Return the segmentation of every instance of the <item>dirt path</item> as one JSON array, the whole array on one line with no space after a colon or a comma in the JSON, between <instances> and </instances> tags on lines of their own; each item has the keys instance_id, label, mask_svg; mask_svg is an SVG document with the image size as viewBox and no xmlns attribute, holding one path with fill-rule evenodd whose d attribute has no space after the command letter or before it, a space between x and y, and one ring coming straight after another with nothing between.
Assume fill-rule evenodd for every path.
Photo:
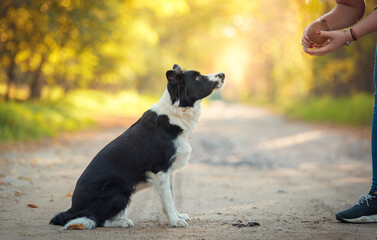
<instances>
[{"instance_id":1,"label":"dirt path","mask_svg":"<svg viewBox=\"0 0 377 240\"><path fill-rule=\"evenodd\" d=\"M191 140L193 151L187 168L176 176L176 199L178 209L191 217L188 228L169 228L166 219L162 212L158 198L152 189L144 190L133 197L129 216L135 224L135 228L127 229L98 228L88 231L64 231L57 227L48 224L51 216L70 207L70 197L77 179L91 159L104 145L124 131L125 127L109 128L77 134L67 134L57 139L13 146L3 146L0 155L0 239L205 239L377 239L377 224L359 225L337 223L334 217L335 213L352 205L359 195L369 192L371 169L369 140L348 132L323 128L302 123L289 121L271 114L262 109L237 105L227 105L217 102L204 108L202 116ZM261 226L247 227L231 226L239 220L244 223L258 222ZM26 204L35 204L39 208L29 208Z\"/></svg>"}]
</instances>

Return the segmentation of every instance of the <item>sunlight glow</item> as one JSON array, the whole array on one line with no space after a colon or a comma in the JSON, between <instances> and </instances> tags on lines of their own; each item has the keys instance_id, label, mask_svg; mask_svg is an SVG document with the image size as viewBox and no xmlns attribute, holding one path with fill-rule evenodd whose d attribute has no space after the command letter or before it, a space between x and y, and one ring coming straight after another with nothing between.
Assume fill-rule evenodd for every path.
<instances>
[{"instance_id":1,"label":"sunlight glow","mask_svg":"<svg viewBox=\"0 0 377 240\"><path fill-rule=\"evenodd\" d=\"M247 50L247 46L245 42L236 40L232 44L227 46L220 55L220 56L216 61L216 68L221 69L225 72L227 81L227 87L223 89L223 94L228 98L237 98L238 92L236 89L243 85L246 78L248 69L250 69L251 55Z\"/></svg>"}]
</instances>

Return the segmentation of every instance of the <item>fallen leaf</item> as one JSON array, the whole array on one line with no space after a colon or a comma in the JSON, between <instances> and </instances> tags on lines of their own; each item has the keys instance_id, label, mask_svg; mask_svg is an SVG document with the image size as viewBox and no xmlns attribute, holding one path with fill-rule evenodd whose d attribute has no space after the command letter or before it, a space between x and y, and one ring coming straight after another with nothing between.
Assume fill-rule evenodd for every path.
<instances>
[{"instance_id":1,"label":"fallen leaf","mask_svg":"<svg viewBox=\"0 0 377 240\"><path fill-rule=\"evenodd\" d=\"M19 176L18 179L21 180L30 181L32 180L28 177Z\"/></svg>"},{"instance_id":2,"label":"fallen leaf","mask_svg":"<svg viewBox=\"0 0 377 240\"><path fill-rule=\"evenodd\" d=\"M28 207L33 208L38 208L38 206L34 204L27 204Z\"/></svg>"},{"instance_id":3,"label":"fallen leaf","mask_svg":"<svg viewBox=\"0 0 377 240\"><path fill-rule=\"evenodd\" d=\"M71 224L73 225L69 225L67 228L67 230L84 230L85 229L83 225L84 224Z\"/></svg>"},{"instance_id":4,"label":"fallen leaf","mask_svg":"<svg viewBox=\"0 0 377 240\"><path fill-rule=\"evenodd\" d=\"M15 196L21 196L21 192L17 191L15 191Z\"/></svg>"},{"instance_id":5,"label":"fallen leaf","mask_svg":"<svg viewBox=\"0 0 377 240\"><path fill-rule=\"evenodd\" d=\"M66 196L68 197L72 197L72 193L67 193Z\"/></svg>"}]
</instances>

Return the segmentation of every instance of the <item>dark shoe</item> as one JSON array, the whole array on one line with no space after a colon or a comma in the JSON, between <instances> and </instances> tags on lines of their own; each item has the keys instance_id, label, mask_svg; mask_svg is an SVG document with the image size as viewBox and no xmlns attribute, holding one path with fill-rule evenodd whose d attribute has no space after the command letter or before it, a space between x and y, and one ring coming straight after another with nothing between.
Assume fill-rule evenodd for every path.
<instances>
[{"instance_id":1,"label":"dark shoe","mask_svg":"<svg viewBox=\"0 0 377 240\"><path fill-rule=\"evenodd\" d=\"M374 194L377 190L376 188L372 188L369 194L365 194L360 196L357 202L354 206L347 210L340 212L336 214L336 219L344 223L376 223L377 221L377 194Z\"/></svg>"}]
</instances>

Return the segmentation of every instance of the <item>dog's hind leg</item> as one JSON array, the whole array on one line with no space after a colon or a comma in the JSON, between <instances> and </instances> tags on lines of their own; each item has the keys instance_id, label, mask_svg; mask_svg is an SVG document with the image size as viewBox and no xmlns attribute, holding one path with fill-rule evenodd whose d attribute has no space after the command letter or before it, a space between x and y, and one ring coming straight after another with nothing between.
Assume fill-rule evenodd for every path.
<instances>
[{"instance_id":1,"label":"dog's hind leg","mask_svg":"<svg viewBox=\"0 0 377 240\"><path fill-rule=\"evenodd\" d=\"M116 215L116 216L111 219L105 221L104 226L105 227L123 227L127 228L129 227L133 227L134 225L132 221L126 217L126 208L125 208Z\"/></svg>"},{"instance_id":2,"label":"dog's hind leg","mask_svg":"<svg viewBox=\"0 0 377 240\"><path fill-rule=\"evenodd\" d=\"M173 200L174 204L175 211L177 215L180 219L182 219L186 221L190 220L190 219L188 215L184 213L179 213L176 208L175 202L175 198L174 181L174 174L173 172L170 176L170 187Z\"/></svg>"},{"instance_id":3,"label":"dog's hind leg","mask_svg":"<svg viewBox=\"0 0 377 240\"><path fill-rule=\"evenodd\" d=\"M68 221L64 227L62 228L65 230L70 229L70 227L80 227L80 225L85 229L91 229L96 227L96 222L93 220L89 218L85 217L81 217L79 218L78 218Z\"/></svg>"},{"instance_id":4,"label":"dog's hind leg","mask_svg":"<svg viewBox=\"0 0 377 240\"><path fill-rule=\"evenodd\" d=\"M125 210L127 206L130 196L130 194L125 193L121 193L115 189L109 189L101 195L85 209L79 212L75 213L77 217L66 224L63 229L68 229L75 225L82 225L86 229L91 229L95 227L129 227L133 226L133 222L125 218Z\"/></svg>"},{"instance_id":5,"label":"dog's hind leg","mask_svg":"<svg viewBox=\"0 0 377 240\"><path fill-rule=\"evenodd\" d=\"M164 213L166 213L170 226L175 227L185 227L188 225L186 221L185 220L178 217L174 203L174 202L169 179L169 172L159 172L152 177L154 185L161 199L163 205Z\"/></svg>"}]
</instances>

